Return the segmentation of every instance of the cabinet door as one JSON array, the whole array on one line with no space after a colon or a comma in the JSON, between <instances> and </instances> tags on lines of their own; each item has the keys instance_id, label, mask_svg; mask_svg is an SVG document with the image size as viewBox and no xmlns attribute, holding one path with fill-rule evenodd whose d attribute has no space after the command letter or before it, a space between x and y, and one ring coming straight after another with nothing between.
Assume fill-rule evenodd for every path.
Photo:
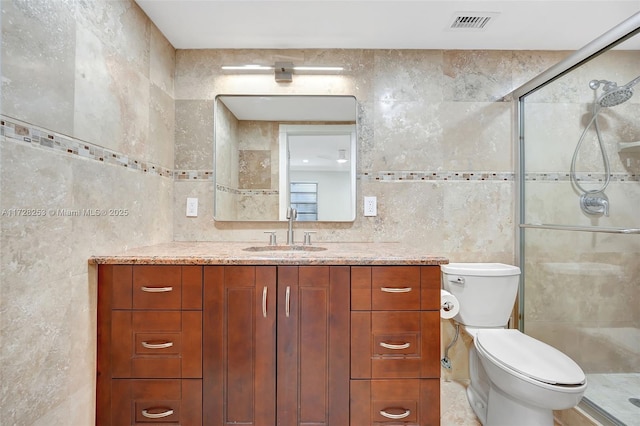
<instances>
[{"instance_id":1,"label":"cabinet door","mask_svg":"<svg viewBox=\"0 0 640 426\"><path fill-rule=\"evenodd\" d=\"M203 402L204 423L208 425L232 425L274 426L276 417L275 412L276 383L275 377L276 266L211 266L205 268L205 296L203 366L205 371L203 382L205 398Z\"/></svg>"},{"instance_id":2,"label":"cabinet door","mask_svg":"<svg viewBox=\"0 0 640 426\"><path fill-rule=\"evenodd\" d=\"M279 266L278 271L278 312L277 363L278 367L277 386L277 424L285 426L300 425L347 425L349 421L349 332L350 268L339 266Z\"/></svg>"}]
</instances>

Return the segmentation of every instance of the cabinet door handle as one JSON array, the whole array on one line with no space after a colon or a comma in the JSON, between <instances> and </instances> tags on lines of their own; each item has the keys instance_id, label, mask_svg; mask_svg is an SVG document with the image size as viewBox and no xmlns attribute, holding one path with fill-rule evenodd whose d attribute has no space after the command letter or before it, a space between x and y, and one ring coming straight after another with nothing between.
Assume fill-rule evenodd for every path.
<instances>
[{"instance_id":1,"label":"cabinet door handle","mask_svg":"<svg viewBox=\"0 0 640 426\"><path fill-rule=\"evenodd\" d=\"M147 409L143 409L141 413L145 417L151 419L157 419L166 417L170 416L174 414L174 410L170 409L166 409L165 411L157 413L150 413Z\"/></svg>"},{"instance_id":2,"label":"cabinet door handle","mask_svg":"<svg viewBox=\"0 0 640 426\"><path fill-rule=\"evenodd\" d=\"M169 286L165 287L151 287L143 286L142 285L141 290L145 292L154 293L169 292L173 290L173 287Z\"/></svg>"},{"instance_id":3,"label":"cabinet door handle","mask_svg":"<svg viewBox=\"0 0 640 426\"><path fill-rule=\"evenodd\" d=\"M285 312L287 319L290 315L290 286L287 286L286 291L285 310Z\"/></svg>"},{"instance_id":4,"label":"cabinet door handle","mask_svg":"<svg viewBox=\"0 0 640 426\"><path fill-rule=\"evenodd\" d=\"M161 343L150 343L145 341L141 342L141 343L144 348L151 349L162 349L169 348L173 346L173 342L170 341Z\"/></svg>"},{"instance_id":5,"label":"cabinet door handle","mask_svg":"<svg viewBox=\"0 0 640 426\"><path fill-rule=\"evenodd\" d=\"M381 409L380 414L385 417L391 419L402 419L407 417L410 415L411 411L407 409L404 413L398 414L394 414L386 412L388 411L382 410Z\"/></svg>"},{"instance_id":6,"label":"cabinet door handle","mask_svg":"<svg viewBox=\"0 0 640 426\"><path fill-rule=\"evenodd\" d=\"M412 291L412 288L410 287L395 288L389 287L381 287L381 291L389 293L407 293Z\"/></svg>"},{"instance_id":7,"label":"cabinet door handle","mask_svg":"<svg viewBox=\"0 0 640 426\"><path fill-rule=\"evenodd\" d=\"M410 343L409 342L402 344L393 344L382 342L380 342L379 345L387 349L398 350L406 349L410 347Z\"/></svg>"},{"instance_id":8,"label":"cabinet door handle","mask_svg":"<svg viewBox=\"0 0 640 426\"><path fill-rule=\"evenodd\" d=\"M266 286L265 285L263 289L262 300L262 313L264 318L268 317L267 316L267 297L268 287Z\"/></svg>"}]
</instances>

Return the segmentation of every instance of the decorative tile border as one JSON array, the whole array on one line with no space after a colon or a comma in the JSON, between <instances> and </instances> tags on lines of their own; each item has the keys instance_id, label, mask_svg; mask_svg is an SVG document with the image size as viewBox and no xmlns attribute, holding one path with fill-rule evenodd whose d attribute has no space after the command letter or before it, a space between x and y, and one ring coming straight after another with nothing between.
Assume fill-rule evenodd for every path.
<instances>
[{"instance_id":1,"label":"decorative tile border","mask_svg":"<svg viewBox=\"0 0 640 426\"><path fill-rule=\"evenodd\" d=\"M137 160L121 153L28 124L0 115L0 139L29 144L34 147L56 151L100 162L124 167L146 173L171 178L177 182L194 181L214 182L214 170L174 170L149 162ZM381 171L360 173L357 178L362 181L370 182L443 181L515 181L516 175L512 172L426 171ZM525 181L555 182L571 180L568 172L537 172L525 174ZM217 189L229 193L248 195L277 195L279 190L243 190L217 185ZM610 177L612 182L640 182L640 174L612 173ZM578 173L578 180L582 182L604 182L604 173Z\"/></svg>"},{"instance_id":2,"label":"decorative tile border","mask_svg":"<svg viewBox=\"0 0 640 426\"><path fill-rule=\"evenodd\" d=\"M6 117L0 115L0 137L4 140L12 140L19 143L25 143L37 148L48 149L108 164L121 166L144 173L166 177L173 177L172 171L168 168L149 162L137 160L125 154L121 153L86 142L53 132Z\"/></svg>"},{"instance_id":3,"label":"decorative tile border","mask_svg":"<svg viewBox=\"0 0 640 426\"><path fill-rule=\"evenodd\" d=\"M179 181L191 181L195 180L200 181L213 181L214 177L213 170L174 170L173 175L174 180Z\"/></svg>"},{"instance_id":4,"label":"decorative tile border","mask_svg":"<svg viewBox=\"0 0 640 426\"><path fill-rule=\"evenodd\" d=\"M462 172L422 171L383 171L381 172L365 172L358 177L364 181L379 181L386 182L409 181L505 181L514 181L514 172Z\"/></svg>"},{"instance_id":5,"label":"decorative tile border","mask_svg":"<svg viewBox=\"0 0 640 426\"><path fill-rule=\"evenodd\" d=\"M554 182L564 181L571 182L570 174L567 172L538 172L536 173L525 173L525 181L531 181ZM640 174L614 173L610 173L610 182L640 182ZM604 182L605 178L605 173L586 173L577 173L577 180L580 182Z\"/></svg>"}]
</instances>

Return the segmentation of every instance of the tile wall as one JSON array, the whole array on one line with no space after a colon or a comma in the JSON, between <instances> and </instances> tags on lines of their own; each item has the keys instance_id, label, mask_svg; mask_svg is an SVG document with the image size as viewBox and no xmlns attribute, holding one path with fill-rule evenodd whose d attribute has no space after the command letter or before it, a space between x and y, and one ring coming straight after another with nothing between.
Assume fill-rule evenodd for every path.
<instances>
[{"instance_id":1,"label":"tile wall","mask_svg":"<svg viewBox=\"0 0 640 426\"><path fill-rule=\"evenodd\" d=\"M174 119L173 96L175 50L133 2L125 1L30 0L26 1L1 1L2 44L1 49L2 82L0 104L0 350L0 425L93 425L95 391L96 287L86 260L93 254L120 251L128 247L170 241L173 237L173 193Z\"/></svg>"},{"instance_id":2,"label":"tile wall","mask_svg":"<svg viewBox=\"0 0 640 426\"><path fill-rule=\"evenodd\" d=\"M514 175L510 91L563 57L562 52L393 50L179 50L176 57L176 173L193 176L177 181L175 187L174 235L176 240L261 240L263 229L285 230L286 224L217 222L213 220L213 187L212 170L214 117L212 113L215 96L221 94L314 94L355 95L358 101L357 217L353 223L305 225L316 229L318 241L400 241L421 246L428 252L443 254L457 261L514 261ZM224 64L253 63L271 64L285 56L297 64L326 64L343 66L345 71L337 75L294 75L292 83L277 84L272 75L233 74L220 68ZM378 198L378 217L362 217L362 200L365 195ZM186 197L198 197L201 209L197 218L187 218L184 213Z\"/></svg>"}]
</instances>

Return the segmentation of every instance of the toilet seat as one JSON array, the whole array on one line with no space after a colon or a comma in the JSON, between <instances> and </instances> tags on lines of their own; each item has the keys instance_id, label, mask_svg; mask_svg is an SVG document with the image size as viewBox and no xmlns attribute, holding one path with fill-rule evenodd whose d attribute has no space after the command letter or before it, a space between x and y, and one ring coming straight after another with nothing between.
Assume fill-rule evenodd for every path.
<instances>
[{"instance_id":1,"label":"toilet seat","mask_svg":"<svg viewBox=\"0 0 640 426\"><path fill-rule=\"evenodd\" d=\"M494 363L506 370L511 370L531 379L543 383L558 386L582 386L585 382L586 378L581 368L570 358L560 351L515 329L484 329L478 331L474 339L476 347Z\"/></svg>"}]
</instances>

